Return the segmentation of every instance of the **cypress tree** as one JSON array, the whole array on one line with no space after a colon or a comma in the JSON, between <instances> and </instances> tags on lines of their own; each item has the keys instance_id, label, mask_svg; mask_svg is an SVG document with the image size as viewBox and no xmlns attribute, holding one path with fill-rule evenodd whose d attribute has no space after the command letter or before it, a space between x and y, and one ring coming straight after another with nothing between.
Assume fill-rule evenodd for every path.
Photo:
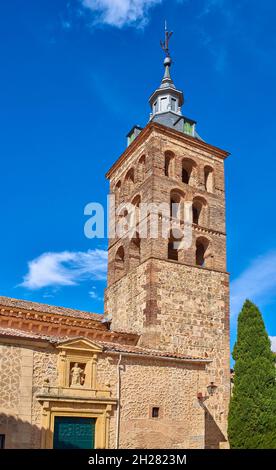
<instances>
[{"instance_id":1,"label":"cypress tree","mask_svg":"<svg viewBox=\"0 0 276 470\"><path fill-rule=\"evenodd\" d=\"M231 398L228 423L228 433L231 448L238 449L276 449L276 394L275 371L275 359L271 349L270 341L259 309L247 299L238 317L238 330L237 341L234 347L233 356L235 363L234 369L235 373L233 394Z\"/></svg>"}]
</instances>

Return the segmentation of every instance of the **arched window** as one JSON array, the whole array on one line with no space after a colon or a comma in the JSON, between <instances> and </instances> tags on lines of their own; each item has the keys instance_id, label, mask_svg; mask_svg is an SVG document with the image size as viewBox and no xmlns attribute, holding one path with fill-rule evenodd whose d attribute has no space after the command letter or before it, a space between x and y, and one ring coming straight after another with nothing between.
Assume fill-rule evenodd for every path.
<instances>
[{"instance_id":1,"label":"arched window","mask_svg":"<svg viewBox=\"0 0 276 470\"><path fill-rule=\"evenodd\" d=\"M209 240L206 239L202 237L201 237L197 239L196 244L196 265L198 266L205 267L206 253L209 246Z\"/></svg>"},{"instance_id":2,"label":"arched window","mask_svg":"<svg viewBox=\"0 0 276 470\"><path fill-rule=\"evenodd\" d=\"M206 201L205 199L200 197L196 197L193 201L192 211L193 213L193 223L195 224L204 226L208 225L207 216L207 210L208 206Z\"/></svg>"},{"instance_id":3,"label":"arched window","mask_svg":"<svg viewBox=\"0 0 276 470\"><path fill-rule=\"evenodd\" d=\"M132 201L132 205L133 205L139 208L140 206L141 201L141 197L142 196L138 195L137 196L136 195Z\"/></svg>"},{"instance_id":4,"label":"arched window","mask_svg":"<svg viewBox=\"0 0 276 470\"><path fill-rule=\"evenodd\" d=\"M179 230L179 233L178 234L176 230L172 230L170 233L170 236L168 242L168 259L176 261L178 261L178 246L180 242L183 237L183 235Z\"/></svg>"},{"instance_id":5,"label":"arched window","mask_svg":"<svg viewBox=\"0 0 276 470\"><path fill-rule=\"evenodd\" d=\"M189 184L190 174L186 169L187 168L182 168L182 182L186 184Z\"/></svg>"},{"instance_id":6,"label":"arched window","mask_svg":"<svg viewBox=\"0 0 276 470\"><path fill-rule=\"evenodd\" d=\"M176 218L181 218L183 215L183 204L185 196L185 194L181 191L177 189L175 189L171 191L170 198L170 213L171 217Z\"/></svg>"},{"instance_id":7,"label":"arched window","mask_svg":"<svg viewBox=\"0 0 276 470\"><path fill-rule=\"evenodd\" d=\"M117 251L115 257L115 280L117 280L124 274L125 262L125 257L124 248L121 246Z\"/></svg>"},{"instance_id":8,"label":"arched window","mask_svg":"<svg viewBox=\"0 0 276 470\"><path fill-rule=\"evenodd\" d=\"M172 152L168 151L166 152L165 153L165 166L164 170L165 176L171 177L171 179L174 175L174 155Z\"/></svg>"},{"instance_id":9,"label":"arched window","mask_svg":"<svg viewBox=\"0 0 276 470\"><path fill-rule=\"evenodd\" d=\"M194 203L192 208L193 212L193 223L198 225L199 224L199 220L200 214L202 207L200 205L196 205Z\"/></svg>"},{"instance_id":10,"label":"arched window","mask_svg":"<svg viewBox=\"0 0 276 470\"><path fill-rule=\"evenodd\" d=\"M120 203L121 189L121 181L118 181L115 187L115 200L116 206Z\"/></svg>"},{"instance_id":11,"label":"arched window","mask_svg":"<svg viewBox=\"0 0 276 470\"><path fill-rule=\"evenodd\" d=\"M182 160L182 182L186 184L194 184L195 174L196 165L194 161L186 158Z\"/></svg>"},{"instance_id":12,"label":"arched window","mask_svg":"<svg viewBox=\"0 0 276 470\"><path fill-rule=\"evenodd\" d=\"M132 214L131 212L132 217L132 221L131 225L133 228L134 224L135 224L136 227L140 220L140 211L141 197L140 195L136 195L132 201ZM135 221L134 219L135 217Z\"/></svg>"},{"instance_id":13,"label":"arched window","mask_svg":"<svg viewBox=\"0 0 276 470\"><path fill-rule=\"evenodd\" d=\"M139 182L143 182L145 178L145 157L144 155L139 159L138 166Z\"/></svg>"},{"instance_id":14,"label":"arched window","mask_svg":"<svg viewBox=\"0 0 276 470\"><path fill-rule=\"evenodd\" d=\"M130 195L133 192L134 188L134 170L132 167L127 173L125 179L125 186L126 196Z\"/></svg>"},{"instance_id":15,"label":"arched window","mask_svg":"<svg viewBox=\"0 0 276 470\"><path fill-rule=\"evenodd\" d=\"M117 218L116 235L120 238L121 238L125 236L130 232L128 231L135 229L135 220L133 216L132 218L132 212L133 206L129 203L125 203L120 205L116 212L117 216Z\"/></svg>"},{"instance_id":16,"label":"arched window","mask_svg":"<svg viewBox=\"0 0 276 470\"><path fill-rule=\"evenodd\" d=\"M140 265L140 249L141 243L138 234L135 235L137 236L130 241L129 250L129 256L130 268L132 269Z\"/></svg>"},{"instance_id":17,"label":"arched window","mask_svg":"<svg viewBox=\"0 0 276 470\"><path fill-rule=\"evenodd\" d=\"M178 251L174 246L174 241L169 241L168 244L168 259L176 261L178 261Z\"/></svg>"},{"instance_id":18,"label":"arched window","mask_svg":"<svg viewBox=\"0 0 276 470\"><path fill-rule=\"evenodd\" d=\"M214 189L214 173L213 168L209 167L211 166L206 166L204 169L204 176L205 188L207 192L213 193Z\"/></svg>"}]
</instances>

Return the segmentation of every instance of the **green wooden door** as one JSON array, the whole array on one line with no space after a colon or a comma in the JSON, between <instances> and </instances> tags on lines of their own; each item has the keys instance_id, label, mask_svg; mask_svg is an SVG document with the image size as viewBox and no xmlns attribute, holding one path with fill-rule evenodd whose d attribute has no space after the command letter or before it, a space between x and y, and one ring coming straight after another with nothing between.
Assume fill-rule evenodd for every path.
<instances>
[{"instance_id":1,"label":"green wooden door","mask_svg":"<svg viewBox=\"0 0 276 470\"><path fill-rule=\"evenodd\" d=\"M90 418L66 417L55 417L54 428L54 449L94 449L95 419Z\"/></svg>"}]
</instances>

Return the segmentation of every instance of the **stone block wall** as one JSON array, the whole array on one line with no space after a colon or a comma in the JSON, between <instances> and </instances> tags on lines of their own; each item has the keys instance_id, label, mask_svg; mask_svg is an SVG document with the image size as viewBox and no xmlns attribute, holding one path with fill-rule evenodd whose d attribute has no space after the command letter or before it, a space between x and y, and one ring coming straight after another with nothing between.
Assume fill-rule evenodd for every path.
<instances>
[{"instance_id":1,"label":"stone block wall","mask_svg":"<svg viewBox=\"0 0 276 470\"><path fill-rule=\"evenodd\" d=\"M118 161L109 173L111 192L115 188L117 180L124 181L124 176L132 167L134 176L140 152L144 154L146 165L145 180L131 187L131 193L124 191L122 201L130 201L135 194L139 194L141 202L158 204L169 203L176 197L182 208L187 201L195 205L200 200L201 210L198 222L193 221L191 246L178 249L177 262L169 258L169 232L166 240L158 226L158 239L141 239L140 244L139 262L134 267L131 262L130 240L126 238L110 240L109 251L109 269L108 286L105 297L105 314L112 319L112 331L125 331L141 334L140 344L148 348L179 352L193 356L208 357L212 359L206 378L205 389L211 381L217 385L216 395L209 400L205 410L206 416L206 429L209 436L208 447L215 446L220 432L221 442L225 441L230 388L229 311L229 281L226 269L225 199L224 176L224 163L227 153L164 128L148 125L148 134L137 138L137 142ZM117 250L123 246L124 258L118 277L115 262ZM197 258L197 246L201 243L205 244L204 265ZM189 184L185 183L182 171L187 168L189 175ZM207 172L211 172L211 179L206 179ZM216 437L214 429L218 429ZM170 213L169 218L173 221Z\"/></svg>"},{"instance_id":2,"label":"stone block wall","mask_svg":"<svg viewBox=\"0 0 276 470\"><path fill-rule=\"evenodd\" d=\"M123 368L121 372L121 409L120 432L120 448L153 448L160 449L169 448L173 449L194 448L205 448L205 435L204 412L197 398L197 394L200 389L204 374L204 366L183 364L165 361L128 358L123 358ZM159 407L159 418L152 418L152 407Z\"/></svg>"},{"instance_id":3,"label":"stone block wall","mask_svg":"<svg viewBox=\"0 0 276 470\"><path fill-rule=\"evenodd\" d=\"M97 364L97 384L100 388L108 386L111 392L111 397L117 399L120 395L120 409L119 444L120 448L204 448L206 440L205 431L205 412L197 398L198 392L202 390L206 374L206 366L202 364L187 364L176 361L166 361L152 358L123 356L120 361L120 371L118 367L119 355L99 354ZM41 448L42 417L43 409L36 396L43 386L46 377L50 386L55 387L58 383L58 353L53 347L41 350L35 347L15 347L11 345L1 345L1 389L0 432L6 435L6 448ZM111 411L108 442L109 448L116 448L116 415L119 409L115 406ZM156 419L152 417L152 407L159 407L159 415ZM79 401L75 406L76 414L80 405ZM120 372L120 391L118 387L118 376Z\"/></svg>"},{"instance_id":4,"label":"stone block wall","mask_svg":"<svg viewBox=\"0 0 276 470\"><path fill-rule=\"evenodd\" d=\"M149 348L181 353L194 357L209 357L212 361L209 366L204 387L205 392L209 383L214 382L218 388L214 397L207 402L211 408L205 412L218 424L222 436L226 436L227 424L227 414L230 392L229 306L229 283L228 274L204 268L188 266L177 262L152 259L144 263L112 286L107 289L106 296L106 308L113 318L112 327L115 331L127 331L141 334L140 345Z\"/></svg>"},{"instance_id":5,"label":"stone block wall","mask_svg":"<svg viewBox=\"0 0 276 470\"><path fill-rule=\"evenodd\" d=\"M0 433L6 435L5 447L10 448L28 448L32 446L32 391L33 369L33 351L29 348L22 348L14 346L0 345Z\"/></svg>"}]
</instances>

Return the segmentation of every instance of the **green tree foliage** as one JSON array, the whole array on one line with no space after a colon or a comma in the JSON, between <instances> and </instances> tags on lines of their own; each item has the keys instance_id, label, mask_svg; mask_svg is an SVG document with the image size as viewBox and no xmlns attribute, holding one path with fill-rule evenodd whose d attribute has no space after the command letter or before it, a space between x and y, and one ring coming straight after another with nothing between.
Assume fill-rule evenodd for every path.
<instances>
[{"instance_id":1,"label":"green tree foliage","mask_svg":"<svg viewBox=\"0 0 276 470\"><path fill-rule=\"evenodd\" d=\"M235 360L235 373L233 394L230 404L228 427L228 433L231 448L238 449L276 449L276 394L275 371L275 358L271 350L271 346L260 311L252 302L247 299L238 318L238 332L237 341L234 347L233 356Z\"/></svg>"}]
</instances>

